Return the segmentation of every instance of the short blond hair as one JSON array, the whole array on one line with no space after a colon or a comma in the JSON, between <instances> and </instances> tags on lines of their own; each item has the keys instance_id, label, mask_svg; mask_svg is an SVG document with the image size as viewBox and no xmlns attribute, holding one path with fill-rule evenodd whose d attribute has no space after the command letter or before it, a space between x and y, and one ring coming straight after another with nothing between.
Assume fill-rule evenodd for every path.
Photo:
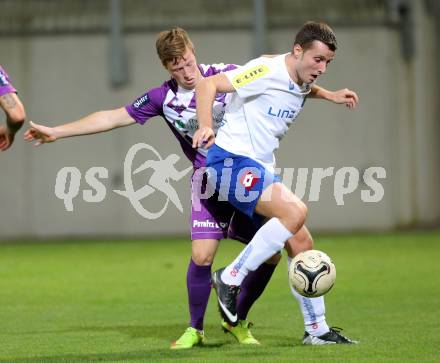
<instances>
[{"instance_id":1,"label":"short blond hair","mask_svg":"<svg viewBox=\"0 0 440 363\"><path fill-rule=\"evenodd\" d=\"M179 27L174 27L169 30L161 32L157 35L156 46L157 53L163 65L166 67L169 62L175 64L182 58L188 48L195 54L194 46L186 31Z\"/></svg>"}]
</instances>

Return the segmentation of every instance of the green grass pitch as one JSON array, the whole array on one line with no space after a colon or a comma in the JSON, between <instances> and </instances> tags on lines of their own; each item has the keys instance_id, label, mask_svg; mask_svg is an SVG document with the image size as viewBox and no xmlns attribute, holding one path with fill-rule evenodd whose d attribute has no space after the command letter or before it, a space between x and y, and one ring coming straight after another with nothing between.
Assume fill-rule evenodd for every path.
<instances>
[{"instance_id":1,"label":"green grass pitch","mask_svg":"<svg viewBox=\"0 0 440 363\"><path fill-rule=\"evenodd\" d=\"M263 344L258 347L242 347L221 331L213 292L205 318L205 330L208 340L207 346L186 351L170 351L169 346L187 327L186 269L189 258L190 244L186 240L120 241L73 241L38 243L0 243L0 362L160 362L326 362L363 362L368 363L395 362L440 362L440 232L401 232L396 234L321 236L315 237L315 247L326 251L333 259L337 268L337 279L334 289L326 296L327 320L330 325L343 327L345 334L361 342L356 346L301 346L303 326L298 306L287 286L285 255L264 294L251 311L250 318L254 323L253 333ZM223 241L220 247L213 267L220 267L232 259L243 246L235 241Z\"/></svg>"}]
</instances>

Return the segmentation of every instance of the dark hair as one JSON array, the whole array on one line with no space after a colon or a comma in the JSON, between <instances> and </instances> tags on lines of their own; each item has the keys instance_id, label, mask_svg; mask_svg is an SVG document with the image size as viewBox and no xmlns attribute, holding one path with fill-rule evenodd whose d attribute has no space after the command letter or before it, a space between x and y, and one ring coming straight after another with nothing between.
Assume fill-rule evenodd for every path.
<instances>
[{"instance_id":1,"label":"dark hair","mask_svg":"<svg viewBox=\"0 0 440 363\"><path fill-rule=\"evenodd\" d=\"M156 46L157 53L163 65L166 67L169 62L173 62L174 65L182 58L188 48L194 53L194 46L187 33L184 29L178 27L174 27L169 30L161 32L157 35Z\"/></svg>"},{"instance_id":2,"label":"dark hair","mask_svg":"<svg viewBox=\"0 0 440 363\"><path fill-rule=\"evenodd\" d=\"M328 46L330 50L335 51L337 48L337 43L335 35L332 29L325 23L319 22L309 21L304 24L297 34L294 41L294 45L298 44L305 50L311 47L314 40L320 41Z\"/></svg>"}]
</instances>

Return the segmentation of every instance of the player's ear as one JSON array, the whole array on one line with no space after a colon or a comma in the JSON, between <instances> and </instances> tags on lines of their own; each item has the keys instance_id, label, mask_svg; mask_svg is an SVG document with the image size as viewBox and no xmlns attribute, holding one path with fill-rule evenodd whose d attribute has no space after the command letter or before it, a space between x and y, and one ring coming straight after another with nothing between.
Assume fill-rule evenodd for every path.
<instances>
[{"instance_id":1,"label":"player's ear","mask_svg":"<svg viewBox=\"0 0 440 363\"><path fill-rule=\"evenodd\" d=\"M299 58L303 52L303 50L302 46L298 44L294 44L292 51L292 55L293 54L295 58Z\"/></svg>"},{"instance_id":2,"label":"player's ear","mask_svg":"<svg viewBox=\"0 0 440 363\"><path fill-rule=\"evenodd\" d=\"M165 70L166 70L171 73L171 62L167 62L166 64L162 64Z\"/></svg>"}]
</instances>

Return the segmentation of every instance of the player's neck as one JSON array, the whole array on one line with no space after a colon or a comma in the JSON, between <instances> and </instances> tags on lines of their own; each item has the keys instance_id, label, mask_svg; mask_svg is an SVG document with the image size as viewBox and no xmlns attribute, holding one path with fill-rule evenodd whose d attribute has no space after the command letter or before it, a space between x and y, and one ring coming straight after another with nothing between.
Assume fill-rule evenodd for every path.
<instances>
[{"instance_id":1,"label":"player's neck","mask_svg":"<svg viewBox=\"0 0 440 363\"><path fill-rule=\"evenodd\" d=\"M287 70L288 73L292 81L301 86L303 82L299 79L298 74L297 74L295 65L296 61L292 53L289 53L285 58L285 63Z\"/></svg>"}]
</instances>

